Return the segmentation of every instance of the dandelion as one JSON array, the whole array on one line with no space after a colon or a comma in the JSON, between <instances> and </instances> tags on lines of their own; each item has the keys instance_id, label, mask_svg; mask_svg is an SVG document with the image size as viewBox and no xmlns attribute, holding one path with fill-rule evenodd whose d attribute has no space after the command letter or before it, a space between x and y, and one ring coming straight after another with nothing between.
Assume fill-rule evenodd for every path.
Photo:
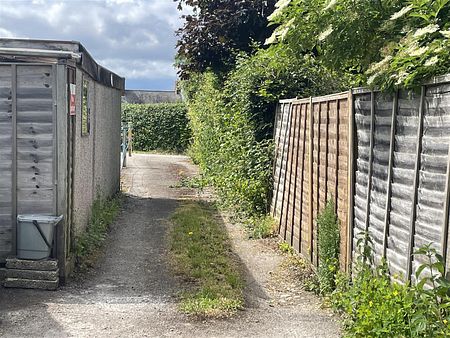
<instances>
[{"instance_id":1,"label":"dandelion","mask_svg":"<svg viewBox=\"0 0 450 338\"><path fill-rule=\"evenodd\" d=\"M428 67L435 65L439 60L437 56L433 56L433 57L427 60L424 64L427 68Z\"/></svg>"},{"instance_id":2,"label":"dandelion","mask_svg":"<svg viewBox=\"0 0 450 338\"><path fill-rule=\"evenodd\" d=\"M193 232L192 231L187 234L190 236L194 235L193 234Z\"/></svg>"},{"instance_id":3,"label":"dandelion","mask_svg":"<svg viewBox=\"0 0 450 338\"><path fill-rule=\"evenodd\" d=\"M410 5L403 8L399 11L395 13L391 16L390 20L396 20L401 17L408 13L408 12L412 10L412 6Z\"/></svg>"},{"instance_id":4,"label":"dandelion","mask_svg":"<svg viewBox=\"0 0 450 338\"><path fill-rule=\"evenodd\" d=\"M325 40L333 31L333 29L331 25L328 28L319 35L318 40L321 41Z\"/></svg>"},{"instance_id":5,"label":"dandelion","mask_svg":"<svg viewBox=\"0 0 450 338\"><path fill-rule=\"evenodd\" d=\"M423 28L417 29L413 36L416 38L418 38L428 34L431 34L439 30L439 26L436 24L431 24Z\"/></svg>"}]
</instances>

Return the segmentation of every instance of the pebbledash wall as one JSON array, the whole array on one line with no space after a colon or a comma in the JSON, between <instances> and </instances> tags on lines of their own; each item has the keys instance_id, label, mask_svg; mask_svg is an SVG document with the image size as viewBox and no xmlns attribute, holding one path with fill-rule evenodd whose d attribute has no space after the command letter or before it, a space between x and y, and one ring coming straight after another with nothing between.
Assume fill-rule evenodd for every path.
<instances>
[{"instance_id":1,"label":"pebbledash wall","mask_svg":"<svg viewBox=\"0 0 450 338\"><path fill-rule=\"evenodd\" d=\"M446 261L446 271L449 272L449 236L448 232L450 185L449 145L450 141L450 76L437 77L416 91L399 90L391 93L361 89L355 89L348 92L322 97L299 100L282 100L278 106L275 136L276 151L272 213L280 221L280 236L313 263L317 265L317 235L316 218L327 199L334 199L341 229L341 268L348 271L357 252L356 244L362 233L367 232L371 235L376 263L386 257L391 275L400 281L414 280L414 272L422 262L422 257L413 253L420 247L429 243L441 253Z\"/></svg>"},{"instance_id":2,"label":"pebbledash wall","mask_svg":"<svg viewBox=\"0 0 450 338\"><path fill-rule=\"evenodd\" d=\"M108 197L118 191L120 186L120 144L121 98L124 88L124 79L97 64L80 42L18 39L0 39L0 264L9 256L14 257L16 252L16 219L18 214L64 215L64 219L57 228L52 256L58 259L60 274L63 280L73 268L73 254L76 236L82 234L88 223L93 202L98 197Z\"/></svg>"}]
</instances>

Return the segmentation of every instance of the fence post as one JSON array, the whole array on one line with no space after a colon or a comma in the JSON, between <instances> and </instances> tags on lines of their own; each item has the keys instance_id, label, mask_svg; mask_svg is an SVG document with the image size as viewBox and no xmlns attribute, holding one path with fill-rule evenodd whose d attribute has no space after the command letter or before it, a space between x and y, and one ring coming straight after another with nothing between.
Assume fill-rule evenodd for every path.
<instances>
[{"instance_id":1,"label":"fence post","mask_svg":"<svg viewBox=\"0 0 450 338\"><path fill-rule=\"evenodd\" d=\"M366 207L365 230L367 234L369 232L370 220L370 204L372 184L373 159L374 138L375 118L375 94L373 90L371 92L371 98L370 121L370 132L369 155L368 179L367 188ZM367 245L367 242L364 243Z\"/></svg>"},{"instance_id":2,"label":"fence post","mask_svg":"<svg viewBox=\"0 0 450 338\"><path fill-rule=\"evenodd\" d=\"M313 102L312 97L310 97L309 108L310 112L309 117L309 172L309 213L309 221L310 239L309 237L310 243L309 252L311 263L313 262L313 180L313 122Z\"/></svg>"},{"instance_id":3,"label":"fence post","mask_svg":"<svg viewBox=\"0 0 450 338\"><path fill-rule=\"evenodd\" d=\"M422 145L423 123L423 114L425 94L425 86L422 86L421 91L419 111L418 121L416 157L414 172L412 208L411 212L409 240L407 256L407 281L411 281L412 265L412 260L414 245L415 226L416 216L417 211L416 207L418 195L418 188L420 169L421 157Z\"/></svg>"},{"instance_id":4,"label":"fence post","mask_svg":"<svg viewBox=\"0 0 450 338\"><path fill-rule=\"evenodd\" d=\"M303 213L303 195L305 186L304 181L305 162L306 156L306 140L307 118L307 104L303 103L301 106L302 120L304 117L303 129L302 152L302 156L301 179L301 183L300 204L299 231L299 252L303 253L302 252L302 235ZM304 111L302 114L302 109Z\"/></svg>"},{"instance_id":5,"label":"fence post","mask_svg":"<svg viewBox=\"0 0 450 338\"><path fill-rule=\"evenodd\" d=\"M449 224L449 215L450 209L449 211L450 199L450 143L449 145L449 149L448 153L446 177L444 209L443 208L444 213L443 226L441 244L442 251L442 255L444 262L445 266L445 274L448 274L449 270L448 254L447 249L448 251L448 246Z\"/></svg>"},{"instance_id":6,"label":"fence post","mask_svg":"<svg viewBox=\"0 0 450 338\"><path fill-rule=\"evenodd\" d=\"M123 160L122 165L124 167L126 167L127 163L127 135L126 130L124 127L122 130L122 148L123 146L122 152L122 156Z\"/></svg>"},{"instance_id":7,"label":"fence post","mask_svg":"<svg viewBox=\"0 0 450 338\"><path fill-rule=\"evenodd\" d=\"M355 175L355 162L354 158L356 154L355 148L355 135L354 112L354 103L353 92L351 89L348 94L348 163L348 189L347 187L348 195L348 204L347 237L347 265L346 263L347 272L351 272L353 245L354 212L354 197Z\"/></svg>"},{"instance_id":8,"label":"fence post","mask_svg":"<svg viewBox=\"0 0 450 338\"><path fill-rule=\"evenodd\" d=\"M132 124L130 121L128 124L128 145L127 143L128 149L128 154L131 158L132 154L132 143L133 145L132 138Z\"/></svg>"},{"instance_id":9,"label":"fence post","mask_svg":"<svg viewBox=\"0 0 450 338\"><path fill-rule=\"evenodd\" d=\"M299 173L298 170L299 162L300 140L301 124L302 120L301 109L301 105L297 104L295 109L296 113L294 132L294 143L296 144L294 161L295 165L294 184L294 189L292 209L291 237L291 246L295 247L294 243L295 223L295 211L297 203L297 198L296 198L298 190L297 185L298 177ZM301 231L301 226L299 223L299 231ZM300 245L298 250L300 253ZM300 239L300 234L299 237Z\"/></svg>"},{"instance_id":10,"label":"fence post","mask_svg":"<svg viewBox=\"0 0 450 338\"><path fill-rule=\"evenodd\" d=\"M382 257L386 259L387 244L389 231L390 215L390 206L392 191L392 181L393 169L394 153L395 145L396 123L396 119L398 108L398 89L394 94L392 112L391 124L390 145L389 155L388 170L387 187L385 209L384 229L383 238L383 252Z\"/></svg>"}]
</instances>

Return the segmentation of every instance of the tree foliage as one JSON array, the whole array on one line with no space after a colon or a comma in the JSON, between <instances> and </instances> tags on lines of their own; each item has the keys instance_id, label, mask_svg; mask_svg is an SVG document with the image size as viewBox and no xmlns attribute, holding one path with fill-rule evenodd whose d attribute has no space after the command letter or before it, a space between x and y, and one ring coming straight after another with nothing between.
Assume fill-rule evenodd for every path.
<instances>
[{"instance_id":1,"label":"tree foliage","mask_svg":"<svg viewBox=\"0 0 450 338\"><path fill-rule=\"evenodd\" d=\"M352 85L378 85L382 87L404 86L409 87L416 85L428 77L447 72L450 65L449 42L450 33L449 12L449 0L381 0L377 1L367 0L280 0L275 11L269 17L272 23L279 26L266 42L283 44L295 49L300 53L312 53L328 68L351 80Z\"/></svg>"},{"instance_id":2,"label":"tree foliage","mask_svg":"<svg viewBox=\"0 0 450 338\"><path fill-rule=\"evenodd\" d=\"M183 6L188 6L192 9L192 13L183 16L185 21L183 27L176 32L179 38L177 45L177 60L180 76L186 78L193 73L205 71L209 68L215 72L230 70L233 66L238 51L251 51L253 42L261 43L271 34L272 28L268 27L267 14L273 10L275 0L241 0L237 1L231 0L173 0L178 1L180 10Z\"/></svg>"}]
</instances>

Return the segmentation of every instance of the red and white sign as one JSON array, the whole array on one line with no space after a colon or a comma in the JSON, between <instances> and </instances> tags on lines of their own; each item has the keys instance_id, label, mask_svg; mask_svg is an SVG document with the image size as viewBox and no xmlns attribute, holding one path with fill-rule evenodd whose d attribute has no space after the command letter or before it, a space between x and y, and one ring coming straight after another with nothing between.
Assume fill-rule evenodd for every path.
<instances>
[{"instance_id":1,"label":"red and white sign","mask_svg":"<svg viewBox=\"0 0 450 338\"><path fill-rule=\"evenodd\" d=\"M70 84L70 100L69 113L71 116L75 116L76 114L76 85L74 84Z\"/></svg>"}]
</instances>

